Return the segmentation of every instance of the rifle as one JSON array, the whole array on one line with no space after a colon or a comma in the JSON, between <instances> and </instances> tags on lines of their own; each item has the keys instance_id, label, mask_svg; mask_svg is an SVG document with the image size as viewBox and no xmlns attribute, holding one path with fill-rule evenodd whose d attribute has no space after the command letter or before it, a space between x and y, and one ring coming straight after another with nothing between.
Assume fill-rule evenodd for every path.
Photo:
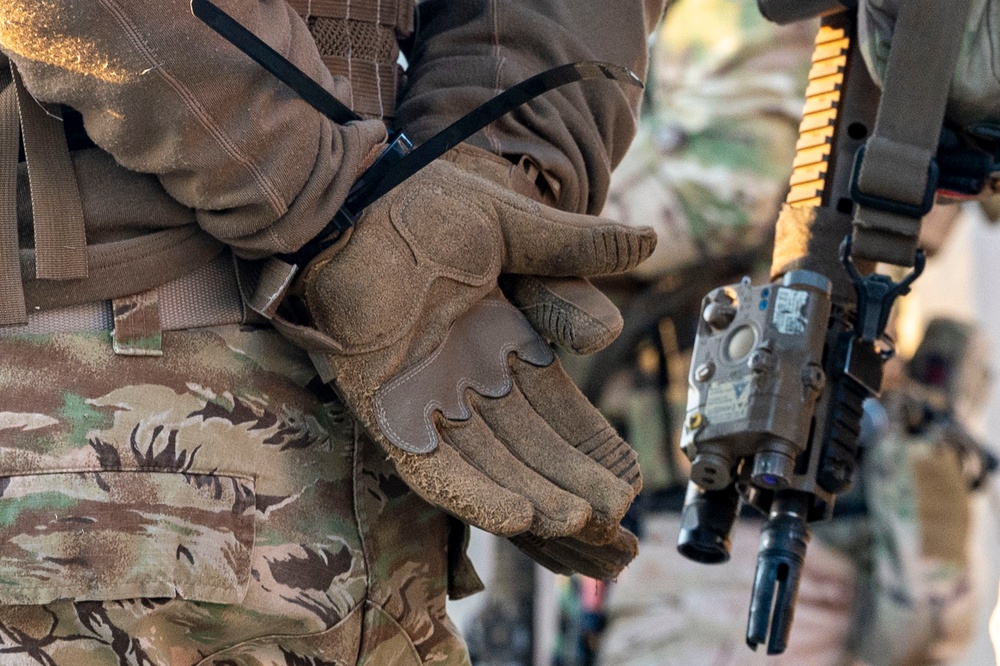
<instances>
[{"instance_id":1,"label":"rifle","mask_svg":"<svg viewBox=\"0 0 1000 666\"><path fill-rule=\"evenodd\" d=\"M731 532L741 501L765 513L746 636L750 648L766 643L769 655L785 651L812 522L831 518L837 495L850 487L859 456L858 439L863 400L879 393L883 364L895 351L884 331L892 305L923 271L924 255L917 247L920 220L930 209L939 190L976 194L997 169L996 128L942 131L945 105L968 4L959 0L947 18L922 0L910 0L899 21L882 90L872 81L857 46L857 3L850 0L757 0L764 17L779 23L821 16L789 193L778 221L770 284L754 286L747 280L713 290L704 298L689 378L689 398L681 445L692 466L677 549L699 563L717 563L729 560ZM873 272L876 260L914 268L900 283ZM914 54L918 31L922 40L937 38L933 65L922 64Z\"/></svg>"}]
</instances>

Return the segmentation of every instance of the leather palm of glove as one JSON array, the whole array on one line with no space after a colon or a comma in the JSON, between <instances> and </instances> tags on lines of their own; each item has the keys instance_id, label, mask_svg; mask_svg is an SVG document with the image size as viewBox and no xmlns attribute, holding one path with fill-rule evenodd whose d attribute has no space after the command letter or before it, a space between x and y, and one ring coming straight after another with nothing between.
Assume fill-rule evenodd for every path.
<instances>
[{"instance_id":1,"label":"leather palm of glove","mask_svg":"<svg viewBox=\"0 0 1000 666\"><path fill-rule=\"evenodd\" d=\"M424 499L468 523L503 537L529 533L531 541L572 537L588 544L621 543L620 521L641 484L634 453L576 389L541 336L500 291L497 280L502 273L558 277L597 275L627 271L651 254L656 239L652 229L636 229L547 207L448 161L437 160L367 209L350 235L309 263L293 290L320 334L301 335L325 379L332 380L349 406L392 461L403 480ZM554 339L577 340L585 347L611 340L618 332L597 313L548 296L529 279L523 293L532 295L535 307L527 307L541 331Z\"/></svg>"}]
</instances>

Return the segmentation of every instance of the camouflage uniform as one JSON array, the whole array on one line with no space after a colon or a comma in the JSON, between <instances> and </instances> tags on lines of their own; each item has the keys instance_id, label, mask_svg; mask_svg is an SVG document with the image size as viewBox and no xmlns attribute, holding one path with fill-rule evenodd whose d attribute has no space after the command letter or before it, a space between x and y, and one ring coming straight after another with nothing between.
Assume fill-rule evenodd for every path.
<instances>
[{"instance_id":1,"label":"camouflage uniform","mask_svg":"<svg viewBox=\"0 0 1000 666\"><path fill-rule=\"evenodd\" d=\"M996 63L1000 55L1000 50L995 39L997 22L1000 18L1000 3L995 0L972 0L960 48L957 67L952 80L947 114L949 118L964 127L971 127L980 122L997 122L1000 118L1000 83L996 74ZM865 0L861 5L859 16L860 44L862 53L877 81L881 81L885 73L890 45L901 4L900 0Z\"/></svg>"},{"instance_id":2,"label":"camouflage uniform","mask_svg":"<svg viewBox=\"0 0 1000 666\"><path fill-rule=\"evenodd\" d=\"M62 666L416 664L468 664L465 646L445 613L445 598L475 592L479 583L461 556L464 528L411 493L335 394L318 380L308 357L269 328L240 326L240 314L208 317L213 327L184 327L129 341L130 353L155 355L121 356L124 322L142 319L142 309L115 312L113 345L110 321L80 319L76 311L98 312L102 302L61 309L46 302L24 328L0 328L0 572L0 662L6 666L41 664ZM151 227L191 218L192 211L170 200L153 179L123 170L87 141L73 151L90 242L100 244L109 225L129 225L137 214ZM185 277L187 290L179 303L167 299L177 283L161 284L212 258L189 245L179 260L109 272L113 293L55 283L53 290L81 302L106 298L155 286L162 315L191 319L192 311L220 312L219 303L240 302L229 253ZM0 40L8 49L22 37L46 42L21 6L3 6ZM331 18L309 16L309 24L333 65L339 62L323 32L345 27ZM28 187L17 189L22 239L32 237ZM375 34L394 42L395 14ZM271 14L291 23L290 6L269 4ZM139 243L150 238L134 232L110 236ZM303 23L301 49L317 55ZM367 63L358 43L352 61L359 70ZM189 227L186 236L200 237L218 250L218 242ZM116 307L150 301L130 296L115 302ZM354 21L350 29L363 32L372 25ZM23 163L18 185L28 185ZM313 3L292 3L309 13ZM401 23L412 5L401 4ZM141 253L156 256L154 242ZM145 178L145 189L128 186Z\"/></svg>"},{"instance_id":3,"label":"camouflage uniform","mask_svg":"<svg viewBox=\"0 0 1000 666\"><path fill-rule=\"evenodd\" d=\"M759 526L755 521L742 520L733 530L733 558L726 564L709 566L686 560L676 552L676 544L680 521L678 514L656 514L644 520L639 556L612 587L607 609L610 625L603 638L598 663L609 666L673 666L710 664L714 666L842 666L853 663L847 649L852 629L851 616L844 608L844 600L852 597L856 570L850 559L815 540L809 545L789 647L781 656L768 656L764 651L752 652L744 644L747 612L754 576Z\"/></svg>"},{"instance_id":4,"label":"camouflage uniform","mask_svg":"<svg viewBox=\"0 0 1000 666\"><path fill-rule=\"evenodd\" d=\"M636 139L614 174L604 216L634 225L653 224L662 238L654 254L634 274L650 279L679 268L766 248L791 170L815 26L806 22L782 28L763 20L754 2L739 0L681 0L673 5L655 37L647 90L648 100Z\"/></svg>"},{"instance_id":5,"label":"camouflage uniform","mask_svg":"<svg viewBox=\"0 0 1000 666\"><path fill-rule=\"evenodd\" d=\"M949 663L961 657L971 640L976 606L969 561L969 544L972 520L969 489L963 474L963 463L950 441L951 436L936 426L919 433L908 432L902 403L907 399L903 390L886 397L889 426L867 453L861 469L861 482L868 511L867 519L836 541L857 539L865 533L871 550L859 553L858 617L866 623L855 636L854 647L868 665L879 666L916 663Z\"/></svg>"},{"instance_id":6,"label":"camouflage uniform","mask_svg":"<svg viewBox=\"0 0 1000 666\"><path fill-rule=\"evenodd\" d=\"M617 5L548 0L531 3L421 3L421 35L413 35L414 7L408 0L221 2L222 7L367 120L341 124L325 118L193 17L188 0L3 1L0 10L0 426L0 664L189 665L468 664L466 648L445 614L445 596L459 597L481 587L463 555L465 528L412 493L336 396L317 379L309 358L267 327L240 327L241 318L127 329L172 307L162 295L171 281L192 278L180 311L214 308L225 294L195 271L230 250L246 262L294 252L326 229L356 179L381 150L393 112L417 142L506 86L548 67L587 58L644 64L646 23L659 15L659 0ZM631 140L637 89L619 95L577 87L542 99L484 137L495 153L523 159L540 181L551 176L566 210L600 208L611 169ZM399 40L411 46L405 103L394 109L403 81L397 62ZM95 312L114 309L114 327ZM601 18L615 12L615 31ZM386 266L376 251L370 264Z\"/></svg>"},{"instance_id":7,"label":"camouflage uniform","mask_svg":"<svg viewBox=\"0 0 1000 666\"><path fill-rule=\"evenodd\" d=\"M866 661L877 666L902 663L947 663L960 657L971 639L977 598L972 587L969 546L972 527L970 492L981 487L997 463L963 427L981 411L987 393L989 348L984 334L972 325L940 317L931 321L912 359L906 363L902 379L888 372L886 396L882 399L886 415L862 461L860 485L869 512L860 528L868 533L871 546L861 557L857 616L865 621L856 648ZM850 537L843 533L834 543L847 543Z\"/></svg>"},{"instance_id":8,"label":"camouflage uniform","mask_svg":"<svg viewBox=\"0 0 1000 666\"><path fill-rule=\"evenodd\" d=\"M0 511L0 664L183 665L468 664L463 644L447 616L449 519L411 493L331 392L318 384L308 357L270 330L231 325L163 334L166 358L125 358L112 353L109 334L103 332L0 337L5 370L0 377L3 478Z\"/></svg>"}]
</instances>

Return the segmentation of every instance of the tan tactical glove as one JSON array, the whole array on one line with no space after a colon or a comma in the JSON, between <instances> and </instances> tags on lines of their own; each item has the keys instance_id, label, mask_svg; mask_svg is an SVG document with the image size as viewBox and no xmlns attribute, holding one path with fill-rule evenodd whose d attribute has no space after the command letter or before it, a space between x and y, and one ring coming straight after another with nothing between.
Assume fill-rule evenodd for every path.
<instances>
[{"instance_id":1,"label":"tan tactical glove","mask_svg":"<svg viewBox=\"0 0 1000 666\"><path fill-rule=\"evenodd\" d=\"M623 324L619 311L603 294L584 279L545 278L535 276L505 275L500 278L504 292L543 336L575 354L592 353L603 348L616 338ZM638 542L635 536L620 526L608 541L606 531L602 530L596 540L587 531L574 536L547 539L529 531L511 538L512 542L523 552L549 570L566 575L575 572L602 580L615 578L635 557L638 551ZM641 481L637 467L631 466L632 454L620 460L595 451L592 459L633 486L636 493L641 489Z\"/></svg>"},{"instance_id":2,"label":"tan tactical glove","mask_svg":"<svg viewBox=\"0 0 1000 666\"><path fill-rule=\"evenodd\" d=\"M620 312L603 293L583 278L555 278L506 274L499 279L505 295L522 311L534 328L550 341L574 354L584 355L600 351L618 337L623 325ZM638 539L630 532L620 526L610 541L590 544L587 534L547 539L529 532L515 536L510 539L521 551L546 568L556 573L567 575L575 572L602 580L615 578L635 557L638 551ZM504 158L467 145L461 145L452 150L445 158L466 170L481 176L507 189L519 192L537 200L545 197L529 180L522 166L513 164ZM622 478L632 484L637 494L641 487L641 477ZM595 462L603 465L606 461L594 456ZM621 472L621 468L612 467L608 471Z\"/></svg>"},{"instance_id":3,"label":"tan tactical glove","mask_svg":"<svg viewBox=\"0 0 1000 666\"><path fill-rule=\"evenodd\" d=\"M369 207L349 236L309 264L294 290L319 332L306 343L325 378L333 381L348 404L394 462L402 478L425 499L469 523L506 537L529 531L538 539L574 535L596 544L620 538L618 525L640 484L634 453L573 385L542 338L500 292L496 281L501 272L547 276L586 276L626 271L648 256L655 245L655 233L546 207L440 159ZM310 336L298 328L299 341Z\"/></svg>"},{"instance_id":4,"label":"tan tactical glove","mask_svg":"<svg viewBox=\"0 0 1000 666\"><path fill-rule=\"evenodd\" d=\"M543 336L575 354L588 354L602 349L615 339L621 330L623 323L617 308L597 289L583 278L566 279L516 275L503 275L501 281L504 292ZM553 572L566 575L576 572L601 580L613 579L634 559L638 551L638 541L631 532L619 527L608 541L606 529L596 535L584 531L577 535L557 538L544 538L530 531L510 538L522 552ZM636 493L641 489L641 478L636 467L632 465L633 454L620 460L593 450L592 459L633 486Z\"/></svg>"}]
</instances>

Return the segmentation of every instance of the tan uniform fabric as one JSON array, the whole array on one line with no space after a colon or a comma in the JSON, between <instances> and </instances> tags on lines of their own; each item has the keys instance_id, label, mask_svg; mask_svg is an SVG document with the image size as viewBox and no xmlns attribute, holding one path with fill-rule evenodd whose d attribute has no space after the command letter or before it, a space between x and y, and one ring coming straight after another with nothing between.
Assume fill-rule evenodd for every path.
<instances>
[{"instance_id":1,"label":"tan uniform fabric","mask_svg":"<svg viewBox=\"0 0 1000 666\"><path fill-rule=\"evenodd\" d=\"M61 115L58 111L46 111L25 90L20 76L15 70L14 79L17 94L23 145L29 174L34 226L34 244L36 252L36 275L40 278L58 280L86 278L88 270L85 246L86 242L83 214L78 186L74 177Z\"/></svg>"},{"instance_id":2,"label":"tan uniform fabric","mask_svg":"<svg viewBox=\"0 0 1000 666\"><path fill-rule=\"evenodd\" d=\"M83 114L90 138L115 157L117 164L74 154L78 180L88 179L94 168L103 168L99 188L82 186L92 277L66 290L26 284L28 300L45 308L64 304L71 292L84 300L129 294L153 287L153 275L166 281L191 270L219 249L218 239L248 257L295 250L319 230L339 207L366 152L383 137L380 123L336 127L191 16L185 0L79 3L68 0L13 0L0 5L0 48L18 64L27 88L40 100L68 104ZM645 70L645 35L659 14L659 0L615 4L548 0L540 3L423 3L415 50L410 54L412 86L401 121L421 139L509 84L545 68L590 56ZM610 169L632 139L638 95L603 85L553 93L488 132L495 153L530 155L569 209L600 208ZM276 0L248 3L228 0L219 5L345 101L353 93L345 78L331 76L304 23L286 3ZM123 170L154 174L160 183ZM23 259L26 271L34 266L29 252Z\"/></svg>"},{"instance_id":3,"label":"tan uniform fabric","mask_svg":"<svg viewBox=\"0 0 1000 666\"><path fill-rule=\"evenodd\" d=\"M4 64L5 58L0 58L0 324L23 323L26 319L26 307L20 277L20 264L18 260L18 235L16 209L17 172L15 163L17 158L19 130L17 120L17 102L11 69Z\"/></svg>"},{"instance_id":4,"label":"tan uniform fabric","mask_svg":"<svg viewBox=\"0 0 1000 666\"><path fill-rule=\"evenodd\" d=\"M685 666L691 664L709 664L716 666L845 666L856 663L847 650L851 629L850 614L843 611L853 597L858 572L849 558L813 540L803 571L794 626L787 651L778 657L750 651L745 644L746 613L754 577L759 524L751 521L738 522L734 531L734 558L726 564L707 566L684 559L675 548L681 518L677 515L657 515L646 520L640 555L612 587L606 608L610 627L601 646L598 662L601 666Z\"/></svg>"},{"instance_id":5,"label":"tan uniform fabric","mask_svg":"<svg viewBox=\"0 0 1000 666\"><path fill-rule=\"evenodd\" d=\"M156 174L172 198L197 210L198 224L209 233L248 254L293 250L314 235L332 216L355 176L353 167L381 135L381 127L336 128L240 52L228 45L190 13L189 3L179 0L125 3L114 0L91 3L53 2L5 2L0 43L19 67L29 90L40 100L68 104L83 114L89 136L129 170ZM308 74L327 85L340 97L349 97L347 81L333 78L323 65L307 28L286 3L278 2L223 2L220 6L281 51Z\"/></svg>"},{"instance_id":6,"label":"tan uniform fabric","mask_svg":"<svg viewBox=\"0 0 1000 666\"><path fill-rule=\"evenodd\" d=\"M475 2L456 7L450 0L426 0L419 5L415 47L410 54L409 86L398 112L399 123L419 142L461 114L515 83L553 65L583 60L603 60L628 67L642 76L647 68L646 38L662 14L664 3L658 0L630 0L621 3L602 0L536 0L532 2ZM471 139L470 143L504 156L526 157L539 169L539 183L565 211L599 213L604 204L611 168L620 161L636 130L637 112L641 90L610 84L566 87L548 94L504 118Z\"/></svg>"}]
</instances>

